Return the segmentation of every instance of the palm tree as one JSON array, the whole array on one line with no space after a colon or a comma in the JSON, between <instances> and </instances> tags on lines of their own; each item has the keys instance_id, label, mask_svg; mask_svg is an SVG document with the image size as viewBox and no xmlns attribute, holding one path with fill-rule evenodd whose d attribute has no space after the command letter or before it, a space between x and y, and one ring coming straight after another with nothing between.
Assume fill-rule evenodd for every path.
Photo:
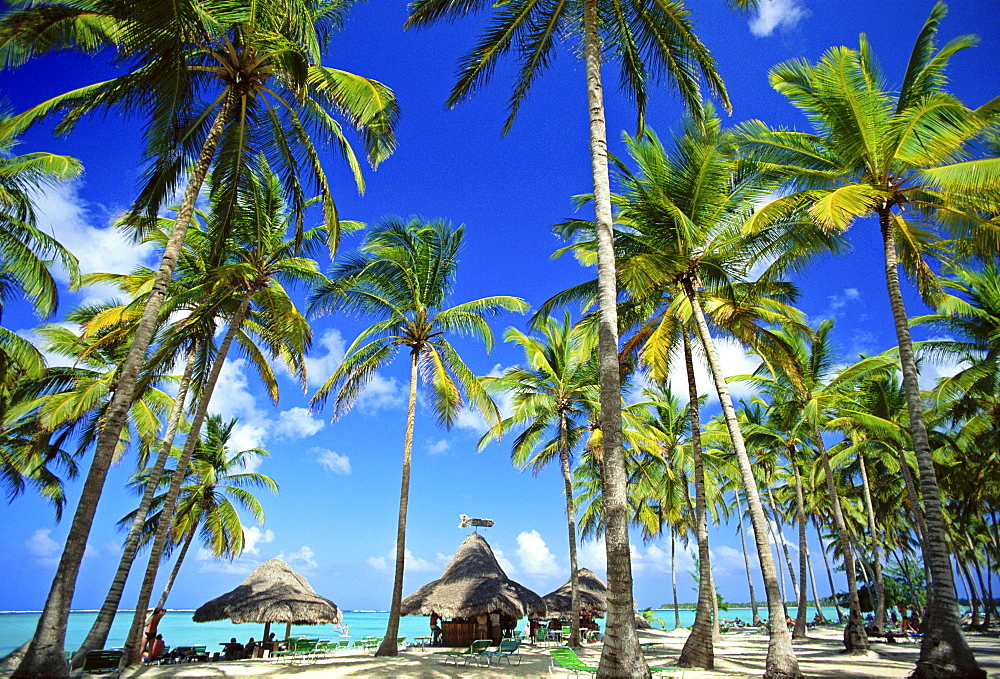
<instances>
[{"instance_id":1,"label":"palm tree","mask_svg":"<svg viewBox=\"0 0 1000 679\"><path fill-rule=\"evenodd\" d=\"M934 40L946 7L938 2L918 36L898 96L887 90L864 35L857 50L840 47L828 51L815 66L801 59L778 65L770 73L772 85L808 116L816 129L816 134L768 129L762 122L745 123L743 154L787 180L785 195L762 208L748 228L760 229L777 215L805 209L818 227L828 231L848 229L859 217L877 217L884 244L886 282L896 330L911 430L918 464L928 532L924 555L933 575L933 595L925 621L927 630L915 676L981 676L981 671L961 632L947 542L947 531L923 413L917 367L899 281L899 264L916 279L923 294L932 296L935 286L931 269L925 260L942 227L959 236L963 248L996 253L995 228L979 228L986 222L970 204L982 205L995 194L996 176L985 169L994 159L969 158L968 147L988 128L990 121L945 92L944 70L951 55L975 43L973 36L959 37L937 51Z\"/></svg>"},{"instance_id":2,"label":"palm tree","mask_svg":"<svg viewBox=\"0 0 1000 679\"><path fill-rule=\"evenodd\" d=\"M634 0L618 3L607 0L587 0L577 3L536 3L529 0L515 0L498 4L490 0L413 0L407 26L422 26L444 18L453 19L486 9L495 17L473 51L463 59L458 80L447 102L453 107L489 81L497 63L512 49L518 54L519 69L504 128L507 132L536 78L551 64L557 43L566 36L581 41L585 70L596 231L598 244L599 340L602 427L605 452L606 495L609 603L607 636L600 664L604 673L645 673L645 664L634 628L634 621L625 474L620 415L620 391L616 281L606 123L601 69L603 58L612 58L621 68L622 87L638 109L638 130L643 130L649 83L665 81L676 88L697 116L701 109L701 79L729 107L728 97L710 53L695 35L688 9L680 2ZM746 9L758 4L753 0L734 0L729 4Z\"/></svg>"},{"instance_id":3,"label":"palm tree","mask_svg":"<svg viewBox=\"0 0 1000 679\"><path fill-rule=\"evenodd\" d=\"M67 7L50 0L24 4L0 20L0 56L7 65L18 65L36 56L68 48L92 55L105 48L128 72L103 83L82 87L38 105L4 125L15 133L51 115L63 115L56 131L68 133L82 116L115 108L147 117L146 184L132 210L153 220L164 200L186 176L187 183L177 218L122 373L49 596L35 636L21 665L25 674L65 675L62 651L66 618L86 540L138 373L153 334L158 314L202 184L212 163L221 179L216 200L233 206L255 157L254 148L266 150L277 165L291 204L300 214L307 203L300 178L304 175L320 190L328 226L335 235L339 221L317 149L324 142L339 150L360 179L360 167L336 119L339 113L360 133L372 165L391 154L398 108L390 90L380 83L319 64L333 28L341 26L349 1L276 0L235 5L225 0L180 0L171 4L86 0Z\"/></svg>"},{"instance_id":4,"label":"palm tree","mask_svg":"<svg viewBox=\"0 0 1000 679\"><path fill-rule=\"evenodd\" d=\"M597 401L597 364L592 358L590 335L572 327L568 312L562 323L550 318L545 320L541 328L542 339L527 335L511 327L505 334L505 341L517 342L524 350L527 366L510 368L500 376L483 378L484 387L492 393L509 393L512 397L513 414L490 429L480 440L480 449L491 439L499 439L512 428L523 427L512 445L512 463L522 469L531 466L535 475L557 456L563 473L569 543L572 632L568 644L578 647L580 643L579 626L580 608L578 578L576 525L572 491L571 452L578 445L580 428L578 419L588 414L580 404Z\"/></svg>"},{"instance_id":5,"label":"palm tree","mask_svg":"<svg viewBox=\"0 0 1000 679\"><path fill-rule=\"evenodd\" d=\"M310 310L319 315L341 310L373 317L378 320L358 336L348 349L342 363L312 398L313 407L321 407L331 394L335 394L334 420L348 411L378 368L388 363L405 346L410 352L410 372L407 419L404 445L393 593L387 631L376 655L396 655L404 569L406 523L418 374L422 371L428 388L430 403L439 424L449 429L464 406L463 396L493 424L500 419L497 407L446 337L448 333L468 334L481 340L490 351L494 338L485 318L509 311L525 312L528 305L521 299L505 296L488 297L449 307L444 306L453 290L464 226L452 229L445 221L386 218L366 234L359 251L334 268L328 281L317 287L311 299Z\"/></svg>"},{"instance_id":6,"label":"palm tree","mask_svg":"<svg viewBox=\"0 0 1000 679\"><path fill-rule=\"evenodd\" d=\"M621 278L631 297L640 299L664 289L671 290L683 315L691 319L710 368L743 481L758 550L771 619L784 620L784 609L774 564L767 541L767 524L750 461L708 323L709 314L715 323L753 348L770 364L786 351L781 339L762 325L800 315L785 303L793 293L789 285L775 282L776 273L795 264L796 250L778 256L756 281L748 281L746 273L757 260L781 249L794 235L794 230L762 240L747 240L741 229L753 201L769 188L765 178L751 173L736 174L737 160L728 152L731 138L708 109L699 128L691 119L669 153L650 131L643 140L625 140L640 170L634 173L620 163L622 190L618 219L624 226L619 236ZM798 676L798 669L786 627L772 626L767 669L776 676ZM818 239L797 245L813 247L823 244Z\"/></svg>"},{"instance_id":7,"label":"palm tree","mask_svg":"<svg viewBox=\"0 0 1000 679\"><path fill-rule=\"evenodd\" d=\"M286 201L280 179L260 160L264 172L242 186L238 201L231 212L213 209L206 244L213 245L220 237L220 232L229 231L224 259L205 275L215 297L231 300L229 326L218 348L200 394L185 444L164 502L165 521L161 521L152 547L130 632L124 647L123 664L139 658L144 617L151 594L184 471L192 454L230 346L235 340L260 369L261 377L273 401L277 402L278 394L275 376L268 364L276 358L285 364L304 387L305 383L304 355L311 342L311 329L291 298L286 285L314 285L322 278L316 261L304 255L329 242L329 230L324 226L314 228L299 236L296 221L297 216ZM217 314L216 305L208 305L197 314ZM218 178L212 175L213 188Z\"/></svg>"},{"instance_id":8,"label":"palm tree","mask_svg":"<svg viewBox=\"0 0 1000 679\"><path fill-rule=\"evenodd\" d=\"M269 455L267 450L256 448L233 452L227 448L238 418L224 422L220 416L210 414L205 421L205 432L196 446L182 484L170 530L171 548L180 545L181 549L156 608L164 608L170 591L190 546L199 532L203 543L217 558L235 558L244 551L244 531L236 505L249 512L257 523L264 523L264 510L250 488L262 488L277 494L278 485L270 476L243 470L254 458ZM162 515L165 493L155 497L145 525L144 543L149 544ZM148 468L135 476L131 485L143 489L150 476ZM170 484L174 470L166 470L161 477L161 486ZM133 512L119 521L119 525L130 524L137 512Z\"/></svg>"}]
</instances>

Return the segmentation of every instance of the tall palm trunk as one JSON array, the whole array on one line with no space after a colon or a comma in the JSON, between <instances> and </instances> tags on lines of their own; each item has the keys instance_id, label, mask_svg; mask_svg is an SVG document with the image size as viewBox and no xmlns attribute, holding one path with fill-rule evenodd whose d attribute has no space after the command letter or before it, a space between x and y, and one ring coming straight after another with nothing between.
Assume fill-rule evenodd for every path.
<instances>
[{"instance_id":1,"label":"tall palm trunk","mask_svg":"<svg viewBox=\"0 0 1000 679\"><path fill-rule=\"evenodd\" d=\"M139 662L143 645L142 636L146 611L149 603L177 501L188 464L199 439L200 431L229 349L245 317L256 288L252 287L245 294L233 316L213 363L211 371L206 381L180 457L176 463L170 485L164 500L136 606L134 617L123 650L121 665L122 669L131 663Z\"/></svg>"},{"instance_id":2,"label":"tall palm trunk","mask_svg":"<svg viewBox=\"0 0 1000 679\"><path fill-rule=\"evenodd\" d=\"M924 419L917 371L907 317L899 282L894 230L895 224L891 206L887 205L878 212L884 245L886 282L897 336L902 378L919 476L927 533L923 547L925 560L932 574L931 594L925 617L926 633L922 641L920 657L913 677L917 679L935 677L985 677L986 673L979 666L961 630L953 577L947 545L947 529L941 504L940 493Z\"/></svg>"},{"instance_id":3,"label":"tall palm trunk","mask_svg":"<svg viewBox=\"0 0 1000 679\"><path fill-rule=\"evenodd\" d=\"M598 676L650 677L635 629L633 602L633 583L628 531L627 491L621 420L621 394L618 353L617 290L605 112L601 74L601 42L598 30L597 0L583 0L585 67L589 116L590 147L598 263L600 398L604 456L602 487L607 557L608 593L607 627Z\"/></svg>"},{"instance_id":4,"label":"tall palm trunk","mask_svg":"<svg viewBox=\"0 0 1000 679\"><path fill-rule=\"evenodd\" d=\"M736 501L740 524L740 534L748 581L748 585L752 615L752 625L757 626L761 625L752 579L752 574L745 536L745 529L743 521L743 511L739 496L738 488L734 493Z\"/></svg>"},{"instance_id":5,"label":"tall palm trunk","mask_svg":"<svg viewBox=\"0 0 1000 679\"><path fill-rule=\"evenodd\" d=\"M879 630L884 631L886 618L884 581L879 542L867 469L863 453L859 448L858 457L860 465L866 510L868 522L868 528L871 535L871 543L875 582L875 590L876 596L874 625Z\"/></svg>"},{"instance_id":6,"label":"tall palm trunk","mask_svg":"<svg viewBox=\"0 0 1000 679\"><path fill-rule=\"evenodd\" d=\"M971 618L970 625L975 628L981 624L980 613L980 599L972 579L970 571L968 567L968 560L962 558L956 554L956 560L960 573L966 584L967 596L971 610Z\"/></svg>"},{"instance_id":7,"label":"tall palm trunk","mask_svg":"<svg viewBox=\"0 0 1000 679\"><path fill-rule=\"evenodd\" d=\"M833 474L823 439L818 426L813 425L813 436L825 474L826 485L832 509L834 521L841 545L847 581L850 607L847 624L844 631L843 640L847 653L865 653L870 649L865 629L857 587L856 568L853 552Z\"/></svg>"},{"instance_id":8,"label":"tall palm trunk","mask_svg":"<svg viewBox=\"0 0 1000 679\"><path fill-rule=\"evenodd\" d=\"M670 525L671 562L671 579L673 599L673 605L675 616L675 629L681 628L681 625L677 592L676 563L675 555L676 549L676 530Z\"/></svg>"},{"instance_id":9,"label":"tall palm trunk","mask_svg":"<svg viewBox=\"0 0 1000 679\"><path fill-rule=\"evenodd\" d=\"M833 604L838 617L838 624L844 624L844 617L839 605L837 593L834 583L828 557L827 556L826 548L823 542L818 519L814 519L814 526L819 544L829 582Z\"/></svg>"},{"instance_id":10,"label":"tall palm trunk","mask_svg":"<svg viewBox=\"0 0 1000 679\"><path fill-rule=\"evenodd\" d=\"M814 603L820 624L825 624L828 622L825 617L822 607L822 601L818 591L817 583L815 573L815 569L810 558L807 544L804 544L802 548L806 553L806 558L808 563L810 579L814 598Z\"/></svg>"},{"instance_id":11,"label":"tall palm trunk","mask_svg":"<svg viewBox=\"0 0 1000 679\"><path fill-rule=\"evenodd\" d=\"M192 342L188 350L185 367L160 449L148 479L122 551L120 561L107 596L86 638L74 655L71 663L74 668L82 666L88 651L104 648L132 565L138 548L143 526L172 447L173 441L184 411L184 405L190 385L197 352L197 342Z\"/></svg>"},{"instance_id":12,"label":"tall palm trunk","mask_svg":"<svg viewBox=\"0 0 1000 679\"><path fill-rule=\"evenodd\" d=\"M990 606L986 603L987 590L977 552L976 548L968 531L965 531L966 541L970 550L970 558L978 583L978 589L983 609L984 619L983 624L988 628L991 621L991 617Z\"/></svg>"},{"instance_id":13,"label":"tall palm trunk","mask_svg":"<svg viewBox=\"0 0 1000 679\"><path fill-rule=\"evenodd\" d=\"M770 484L767 483L765 487L773 519L774 533L776 540L775 550L779 560L778 568L781 575L780 585L781 583L782 603L786 619L788 617L787 602L790 597L786 595L786 589L784 585L784 577L780 562L782 554L784 555L784 565L792 583L792 592L796 590L796 580L786 541L783 532L783 526L780 513Z\"/></svg>"},{"instance_id":14,"label":"tall palm trunk","mask_svg":"<svg viewBox=\"0 0 1000 679\"><path fill-rule=\"evenodd\" d=\"M790 465L793 470L796 495L796 517L798 524L799 556L799 581L796 618L792 635L793 639L806 637L807 610L807 545L805 501L800 474L796 457L796 446L793 444L788 447Z\"/></svg>"},{"instance_id":15,"label":"tall palm trunk","mask_svg":"<svg viewBox=\"0 0 1000 679\"><path fill-rule=\"evenodd\" d=\"M580 647L580 606L575 517L575 510L573 504L572 478L569 462L568 426L566 412L561 409L560 414L560 459L565 488L571 579L571 634L569 645L575 647Z\"/></svg>"},{"instance_id":16,"label":"tall palm trunk","mask_svg":"<svg viewBox=\"0 0 1000 679\"><path fill-rule=\"evenodd\" d=\"M689 404L691 423L691 449L694 468L695 502L695 528L698 546L699 574L698 601L694 623L681 652L679 662L680 666L697 667L708 669L714 668L714 639L713 628L717 625L718 615L714 616L715 624L711 614L713 602L717 603L712 578L707 526L707 508L704 473L704 462L701 447L699 397L695 377L693 358L689 334L685 331L683 337L684 356L687 376Z\"/></svg>"},{"instance_id":17,"label":"tall palm trunk","mask_svg":"<svg viewBox=\"0 0 1000 679\"><path fill-rule=\"evenodd\" d=\"M63 651L68 617L84 552L109 468L112 461L133 399L137 377L155 328L156 322L193 213L195 203L217 147L231 102L227 97L213 122L192 172L180 206L175 224L167 242L156 278L116 385L115 391L97 441L94 454L54 577L34 635L13 677L67 677L69 670Z\"/></svg>"},{"instance_id":18,"label":"tall palm trunk","mask_svg":"<svg viewBox=\"0 0 1000 679\"><path fill-rule=\"evenodd\" d=\"M394 581L389 618L385 635L375 655L380 656L395 656L399 653L397 644L405 562L405 543L413 436L417 393L418 365L419 354L414 348L411 352L411 359L407 417L405 434L399 509L397 527Z\"/></svg>"},{"instance_id":19,"label":"tall palm trunk","mask_svg":"<svg viewBox=\"0 0 1000 679\"><path fill-rule=\"evenodd\" d=\"M728 430L737 458L747 500L751 520L754 530L760 564L768 603L769 617L772 622L764 675L766 679L782 677L802 677L791 644L791 637L786 626L777 622L784 620L783 609L777 582L777 574L767 541L767 522L756 484L750 460L722 371L720 361L706 321L693 281L686 277L683 282L686 296L690 302L699 336L707 357Z\"/></svg>"},{"instance_id":20,"label":"tall palm trunk","mask_svg":"<svg viewBox=\"0 0 1000 679\"><path fill-rule=\"evenodd\" d=\"M197 523L188 531L182 546L160 598L157 604L156 608L164 609L168 598L181 566L183 563L199 527Z\"/></svg>"}]
</instances>

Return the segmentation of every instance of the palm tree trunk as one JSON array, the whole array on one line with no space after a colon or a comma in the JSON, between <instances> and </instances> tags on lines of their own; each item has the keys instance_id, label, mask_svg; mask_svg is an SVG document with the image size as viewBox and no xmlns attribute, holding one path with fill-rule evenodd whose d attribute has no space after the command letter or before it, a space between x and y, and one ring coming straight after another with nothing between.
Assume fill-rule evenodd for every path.
<instances>
[{"instance_id":1,"label":"palm tree trunk","mask_svg":"<svg viewBox=\"0 0 1000 679\"><path fill-rule=\"evenodd\" d=\"M398 647L397 643L405 564L405 543L413 436L417 392L418 366L419 355L414 350L411 355L410 377L403 461L401 479L400 501L397 527L394 581L389 618L385 635L375 655L380 656L398 656Z\"/></svg>"},{"instance_id":2,"label":"palm tree trunk","mask_svg":"<svg viewBox=\"0 0 1000 679\"><path fill-rule=\"evenodd\" d=\"M670 525L671 555L671 575L673 599L673 604L675 616L675 629L681 628L677 590L676 565L675 555L676 547L676 530Z\"/></svg>"},{"instance_id":3,"label":"palm tree trunk","mask_svg":"<svg viewBox=\"0 0 1000 679\"><path fill-rule=\"evenodd\" d=\"M815 573L815 569L809 555L808 547L806 546L803 548L806 552L806 557L808 562L810 579L813 593L815 607L821 624L825 624L828 622L825 617L822 607L822 601L818 591L817 583Z\"/></svg>"},{"instance_id":4,"label":"palm tree trunk","mask_svg":"<svg viewBox=\"0 0 1000 679\"><path fill-rule=\"evenodd\" d=\"M177 575L196 534L198 526L197 522L189 531L185 538L183 545L162 593L156 608L164 609L167 600L171 591Z\"/></svg>"},{"instance_id":5,"label":"palm tree trunk","mask_svg":"<svg viewBox=\"0 0 1000 679\"><path fill-rule=\"evenodd\" d=\"M971 620L970 625L975 628L981 624L979 603L980 601L969 570L967 561L956 554L956 560L960 573L966 584L967 596L971 610Z\"/></svg>"},{"instance_id":6,"label":"palm tree trunk","mask_svg":"<svg viewBox=\"0 0 1000 679\"><path fill-rule=\"evenodd\" d=\"M862 451L858 449L858 458L860 465L865 502L868 521L868 528L871 535L871 542L875 582L875 592L876 596L874 625L879 631L884 631L886 615L884 582L878 535L866 464Z\"/></svg>"},{"instance_id":7,"label":"palm tree trunk","mask_svg":"<svg viewBox=\"0 0 1000 679\"><path fill-rule=\"evenodd\" d=\"M825 474L825 479L834 519L842 550L847 581L850 606L849 614L843 637L846 653L865 653L870 649L864 624L857 587L855 560L841 505L828 455L818 426L813 426L813 436Z\"/></svg>"},{"instance_id":8,"label":"palm tree trunk","mask_svg":"<svg viewBox=\"0 0 1000 679\"><path fill-rule=\"evenodd\" d=\"M794 593L796 585L791 562L783 532L780 516L771 486L768 482L765 487L774 524L769 524L775 543L775 552L778 561L777 565L780 577L779 584L782 600L782 604L784 615L783 620L788 617L787 602L789 597L787 597L784 576L785 571L782 567L781 558L783 552L785 558L784 565L792 581Z\"/></svg>"},{"instance_id":9,"label":"palm tree trunk","mask_svg":"<svg viewBox=\"0 0 1000 679\"><path fill-rule=\"evenodd\" d=\"M606 127L601 72L601 42L598 30L597 0L583 0L585 66L589 115L589 128L598 265L600 394L601 420L604 454L602 488L607 556L608 594L607 628L597 676L650 677L635 629L633 602L633 584L628 529L627 491L621 420L621 393L618 354L617 290Z\"/></svg>"},{"instance_id":10,"label":"palm tree trunk","mask_svg":"<svg viewBox=\"0 0 1000 679\"><path fill-rule=\"evenodd\" d=\"M739 490L737 489L734 493L736 500L740 524L740 534L748 580L748 584L751 608L752 608L752 624L755 626L760 626L761 622L755 597L749 558L745 536L745 529L743 521L743 512L739 497Z\"/></svg>"},{"instance_id":11,"label":"palm tree trunk","mask_svg":"<svg viewBox=\"0 0 1000 679\"><path fill-rule=\"evenodd\" d=\"M74 668L81 667L89 650L104 649L132 565L139 545L142 529L171 449L176 432L182 417L195 363L198 343L194 341L188 349L185 368L171 412L161 447L150 474L122 551L120 561L107 596L86 638L74 655L71 662Z\"/></svg>"},{"instance_id":12,"label":"palm tree trunk","mask_svg":"<svg viewBox=\"0 0 1000 679\"><path fill-rule=\"evenodd\" d=\"M844 624L844 617L839 605L838 598L835 585L832 577L832 573L827 555L825 546L823 542L818 520L814 520L814 526L820 547L820 551L823 559L831 590L831 596L838 618L838 624Z\"/></svg>"},{"instance_id":13,"label":"palm tree trunk","mask_svg":"<svg viewBox=\"0 0 1000 679\"><path fill-rule=\"evenodd\" d=\"M925 541L926 531L926 524L924 518L924 514L916 488L915 481L907 460L905 450L901 447L897 448L900 467L907 493L907 496L910 501L914 517L914 524L918 539L922 547Z\"/></svg>"},{"instance_id":14,"label":"palm tree trunk","mask_svg":"<svg viewBox=\"0 0 1000 679\"><path fill-rule=\"evenodd\" d=\"M807 542L805 502L801 479L796 456L796 447L793 443L789 448L789 462L793 470L796 495L796 508L799 537L799 581L797 607L797 613L792 634L793 638L806 638L807 608Z\"/></svg>"},{"instance_id":15,"label":"palm tree trunk","mask_svg":"<svg viewBox=\"0 0 1000 679\"><path fill-rule=\"evenodd\" d=\"M785 624L777 624L784 619L783 609L777 582L777 574L767 541L767 523L743 437L721 368L721 364L704 315L693 281L688 278L683 281L685 292L691 306L700 340L705 350L730 437L736 454L753 527L767 600L771 625L764 677L768 679L780 677L802 677L791 644L791 637Z\"/></svg>"},{"instance_id":16,"label":"palm tree trunk","mask_svg":"<svg viewBox=\"0 0 1000 679\"><path fill-rule=\"evenodd\" d=\"M703 455L701 450L699 396L697 388L690 337L686 329L683 335L683 345L686 370L691 424L691 449L694 468L695 502L695 529L698 547L699 572L698 604L692 629L682 649L678 663L682 666L714 669L714 636L718 623L718 614L714 615L714 623L710 612L717 599L713 585L707 526L707 509Z\"/></svg>"},{"instance_id":17,"label":"palm tree trunk","mask_svg":"<svg viewBox=\"0 0 1000 679\"><path fill-rule=\"evenodd\" d=\"M234 314L214 361L185 441L184 447L176 465L161 511L156 533L150 552L131 627L124 646L121 666L122 670L129 664L139 662L142 648L142 637L145 615L151 596L177 500L189 461L199 439L200 431L229 349L247 313L255 288L251 288L246 293Z\"/></svg>"},{"instance_id":18,"label":"palm tree trunk","mask_svg":"<svg viewBox=\"0 0 1000 679\"><path fill-rule=\"evenodd\" d=\"M571 574L570 578L571 588L571 634L569 645L577 648L581 645L580 638L580 607L575 518L575 512L573 504L573 496L572 479L569 461L568 425L565 410L560 410L560 460L563 474L566 503L570 564Z\"/></svg>"},{"instance_id":19,"label":"palm tree trunk","mask_svg":"<svg viewBox=\"0 0 1000 679\"><path fill-rule=\"evenodd\" d=\"M156 322L193 213L195 203L215 152L232 101L227 96L212 124L190 176L174 227L166 244L158 273L115 387L115 391L97 441L93 458L54 578L34 635L22 660L12 677L67 677L69 670L63 651L68 617L84 552L109 468L112 461L133 400L137 377L155 328Z\"/></svg>"},{"instance_id":20,"label":"palm tree trunk","mask_svg":"<svg viewBox=\"0 0 1000 679\"><path fill-rule=\"evenodd\" d=\"M886 282L897 336L902 378L918 470L927 531L923 559L928 563L933 579L925 620L926 633L922 641L920 656L913 678L928 679L934 677L985 677L986 673L979 666L961 630L953 577L947 543L947 529L925 423L917 370L907 317L899 282L895 240L895 218L888 205L878 212L884 245Z\"/></svg>"},{"instance_id":21,"label":"palm tree trunk","mask_svg":"<svg viewBox=\"0 0 1000 679\"><path fill-rule=\"evenodd\" d=\"M991 619L990 610L985 601L987 592L981 567L977 555L977 550L967 530L965 533L967 543L970 549L970 558L978 583L979 599L982 605L984 617L985 619L983 623L988 630Z\"/></svg>"}]
</instances>

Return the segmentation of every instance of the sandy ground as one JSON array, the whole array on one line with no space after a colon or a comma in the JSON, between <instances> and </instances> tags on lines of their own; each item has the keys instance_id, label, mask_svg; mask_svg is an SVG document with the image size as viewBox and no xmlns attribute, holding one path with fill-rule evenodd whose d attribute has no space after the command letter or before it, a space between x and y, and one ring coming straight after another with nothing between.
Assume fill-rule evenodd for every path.
<instances>
[{"instance_id":1,"label":"sandy ground","mask_svg":"<svg viewBox=\"0 0 1000 679\"><path fill-rule=\"evenodd\" d=\"M344 652L335 656L327 656L310 663L290 664L264 660L217 663L201 663L155 666L126 671L121 677L139 678L303 676L308 677L428 677L527 677L572 676L563 670L551 668L548 652L528 644L521 647L521 662L512 666L457 666L443 663L431 650L402 652L397 658L378 658L358 652ZM810 638L793 642L802 672L808 677L822 677L831 679L905 677L913 670L919 651L918 643L888 643L872 641L872 651L864 657L842 655L841 630L831 627L810 630ZM711 671L682 668L658 676L693 678L762 676L767 646L767 636L758 633L739 631L726 633L715 647L716 668ZM687 635L686 631L639 630L642 643L657 642L655 646L646 646L646 656L650 665L668 666L675 663ZM969 640L980 664L990 677L1000 677L1000 636L970 635ZM587 645L580 655L587 663L597 665L602 644Z\"/></svg>"}]
</instances>

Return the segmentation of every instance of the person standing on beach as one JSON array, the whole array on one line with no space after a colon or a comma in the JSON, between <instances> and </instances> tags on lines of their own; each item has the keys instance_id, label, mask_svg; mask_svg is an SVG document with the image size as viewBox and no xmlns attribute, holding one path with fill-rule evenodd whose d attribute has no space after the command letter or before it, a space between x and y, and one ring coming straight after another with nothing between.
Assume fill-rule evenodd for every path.
<instances>
[{"instance_id":1,"label":"person standing on beach","mask_svg":"<svg viewBox=\"0 0 1000 679\"><path fill-rule=\"evenodd\" d=\"M150 616L147 620L145 631L146 647L146 652L150 658L152 656L153 644L156 638L159 620L166 614L166 609L154 608Z\"/></svg>"}]
</instances>

